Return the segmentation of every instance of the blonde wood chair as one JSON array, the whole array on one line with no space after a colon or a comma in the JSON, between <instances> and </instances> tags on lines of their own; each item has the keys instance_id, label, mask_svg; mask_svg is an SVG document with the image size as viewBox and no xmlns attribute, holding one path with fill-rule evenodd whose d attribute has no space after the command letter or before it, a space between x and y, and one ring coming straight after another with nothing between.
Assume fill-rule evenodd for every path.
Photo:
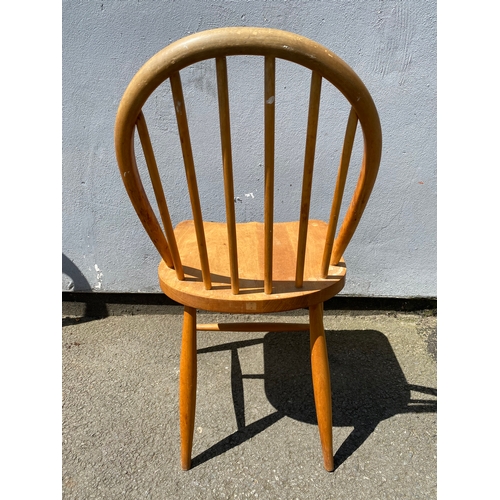
<instances>
[{"instance_id":1,"label":"blonde wood chair","mask_svg":"<svg viewBox=\"0 0 500 500\"><path fill-rule=\"evenodd\" d=\"M333 471L332 418L330 378L323 321L323 303L338 293L344 286L346 266L342 256L357 226L373 187L381 159L381 129L377 110L367 89L351 68L330 50L302 36L274 29L246 28L223 28L197 33L172 43L152 57L135 75L126 90L118 109L115 130L116 155L122 179L135 210L162 259L158 268L160 286L167 296L184 305L184 313L180 368L180 396L181 468L190 469L194 424L197 372L196 331L277 331L310 330L310 351L315 404L325 469ZM227 58L236 55L261 56L264 69L262 105L264 109L264 222L237 223L235 212L227 66ZM273 218L275 143L275 62L278 57L311 70L310 94L301 198L298 221L274 223ZM215 59L219 110L226 222L208 222L203 220L182 85L179 72L188 66L206 59ZM193 217L173 227L142 107L156 88L166 80L170 81ZM309 220L309 214L321 88L323 81L329 82L343 94L350 106L329 221ZM271 313L308 307L310 324L258 323L196 324L196 309L227 313ZM363 136L363 158L354 194L337 236L336 230L355 134L359 123ZM134 148L136 130L141 143L163 228L149 202L139 174Z\"/></svg>"}]
</instances>

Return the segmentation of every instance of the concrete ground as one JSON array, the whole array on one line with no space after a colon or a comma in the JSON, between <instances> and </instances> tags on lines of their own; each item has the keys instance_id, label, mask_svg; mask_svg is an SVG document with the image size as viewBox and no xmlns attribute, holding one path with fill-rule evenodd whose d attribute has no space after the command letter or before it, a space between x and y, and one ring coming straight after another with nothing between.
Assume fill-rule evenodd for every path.
<instances>
[{"instance_id":1,"label":"concrete ground","mask_svg":"<svg viewBox=\"0 0 500 500\"><path fill-rule=\"evenodd\" d=\"M333 429L336 471L329 473L324 470L314 411L308 354L308 332L258 333L202 332L198 333L198 386L192 470L186 472L179 469L178 381L182 308L169 306L164 314L117 316L98 319L63 317L63 499L214 499L237 498L293 499L436 499L436 317L430 314L373 312L357 313L324 311L332 381ZM232 321L225 316L199 312L198 322ZM283 321L307 321L307 311L281 315ZM250 317L249 321L272 320L268 318Z\"/></svg>"}]
</instances>

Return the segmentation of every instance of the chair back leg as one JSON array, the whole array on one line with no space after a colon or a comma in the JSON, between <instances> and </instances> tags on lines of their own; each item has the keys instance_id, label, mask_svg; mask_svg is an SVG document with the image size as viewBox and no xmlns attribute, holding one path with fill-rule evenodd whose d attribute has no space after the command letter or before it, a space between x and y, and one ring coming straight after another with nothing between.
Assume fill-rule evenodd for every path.
<instances>
[{"instance_id":1,"label":"chair back leg","mask_svg":"<svg viewBox=\"0 0 500 500\"><path fill-rule=\"evenodd\" d=\"M180 419L181 457L181 466L183 470L188 470L191 466L191 457L193 438L195 416L197 373L196 325L196 309L191 307L185 306L184 313L182 339L180 361L180 390L179 397Z\"/></svg>"},{"instance_id":2,"label":"chair back leg","mask_svg":"<svg viewBox=\"0 0 500 500\"><path fill-rule=\"evenodd\" d=\"M323 303L309 307L310 327L310 343L312 374L313 387L317 418L324 462L324 466L327 471L333 471L334 466L333 461L332 426L332 416L331 393L330 375L326 341L323 323Z\"/></svg>"}]
</instances>

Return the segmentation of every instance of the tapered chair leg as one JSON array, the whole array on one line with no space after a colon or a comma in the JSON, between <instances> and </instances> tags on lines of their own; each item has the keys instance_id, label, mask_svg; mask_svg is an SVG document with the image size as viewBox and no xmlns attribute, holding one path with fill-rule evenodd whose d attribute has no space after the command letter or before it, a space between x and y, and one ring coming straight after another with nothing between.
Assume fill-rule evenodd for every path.
<instances>
[{"instance_id":1,"label":"tapered chair leg","mask_svg":"<svg viewBox=\"0 0 500 500\"><path fill-rule=\"evenodd\" d=\"M330 375L326 342L323 324L323 303L309 307L310 327L310 341L312 376L315 402L318 425L324 461L324 466L327 471L333 471L332 420L331 392Z\"/></svg>"},{"instance_id":2,"label":"tapered chair leg","mask_svg":"<svg viewBox=\"0 0 500 500\"><path fill-rule=\"evenodd\" d=\"M181 466L183 470L188 470L191 466L191 457L193 438L195 414L197 374L196 325L196 309L185 306L184 313L180 365L180 391L179 396L180 418L181 458Z\"/></svg>"}]
</instances>

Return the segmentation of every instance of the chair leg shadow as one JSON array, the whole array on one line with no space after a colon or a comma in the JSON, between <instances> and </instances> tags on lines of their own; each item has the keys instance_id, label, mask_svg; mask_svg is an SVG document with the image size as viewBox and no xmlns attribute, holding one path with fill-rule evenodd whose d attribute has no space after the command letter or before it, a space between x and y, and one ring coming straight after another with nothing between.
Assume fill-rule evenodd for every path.
<instances>
[{"instance_id":1,"label":"chair leg shadow","mask_svg":"<svg viewBox=\"0 0 500 500\"><path fill-rule=\"evenodd\" d=\"M309 336L307 332L272 332L262 338L224 344L198 350L198 354L220 351L231 351L231 387L237 430L192 459L192 468L226 452L252 438L286 416L310 424L317 425L311 375L309 351ZM337 427L355 427L334 454L335 470L348 460L366 441L381 421L400 413L435 413L437 409L437 392L435 388L409 384L406 379L388 340L381 332L370 330L356 331L326 331L326 336L331 378L333 425ZM276 411L246 426L243 384L244 378L263 378L267 398ZM262 343L264 356L264 373L260 375L246 375L242 373L238 349ZM419 392L427 395L422 399L412 399L411 392Z\"/></svg>"},{"instance_id":2,"label":"chair leg shadow","mask_svg":"<svg viewBox=\"0 0 500 500\"><path fill-rule=\"evenodd\" d=\"M226 452L252 438L272 425L285 416L277 411L260 419L238 430L201 453L192 459L191 466L193 468Z\"/></svg>"}]
</instances>

